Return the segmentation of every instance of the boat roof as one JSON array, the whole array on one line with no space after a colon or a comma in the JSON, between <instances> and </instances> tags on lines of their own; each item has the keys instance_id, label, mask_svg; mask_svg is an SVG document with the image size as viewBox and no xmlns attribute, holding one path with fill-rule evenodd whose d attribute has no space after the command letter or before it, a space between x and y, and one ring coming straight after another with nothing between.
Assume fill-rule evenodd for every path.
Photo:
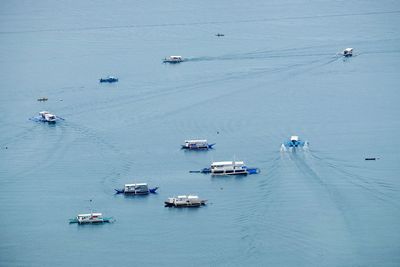
<instances>
[{"instance_id":1,"label":"boat roof","mask_svg":"<svg viewBox=\"0 0 400 267\"><path fill-rule=\"evenodd\" d=\"M185 140L185 143L207 143L207 140L203 139L204 140L198 139L195 139L191 140Z\"/></svg>"},{"instance_id":2,"label":"boat roof","mask_svg":"<svg viewBox=\"0 0 400 267\"><path fill-rule=\"evenodd\" d=\"M182 58L182 56L170 56L170 58Z\"/></svg>"},{"instance_id":3,"label":"boat roof","mask_svg":"<svg viewBox=\"0 0 400 267\"><path fill-rule=\"evenodd\" d=\"M291 136L290 140L293 141L298 141L299 139L299 137L297 136Z\"/></svg>"},{"instance_id":4,"label":"boat roof","mask_svg":"<svg viewBox=\"0 0 400 267\"><path fill-rule=\"evenodd\" d=\"M187 196L185 195L179 195L181 196L177 196L177 198L187 198Z\"/></svg>"},{"instance_id":5,"label":"boat roof","mask_svg":"<svg viewBox=\"0 0 400 267\"><path fill-rule=\"evenodd\" d=\"M354 49L352 48L348 48L344 49L344 51L350 51Z\"/></svg>"},{"instance_id":6,"label":"boat roof","mask_svg":"<svg viewBox=\"0 0 400 267\"><path fill-rule=\"evenodd\" d=\"M219 165L231 165L235 164L236 165L241 165L245 163L242 161L222 161L220 162L214 162L210 165L212 166Z\"/></svg>"},{"instance_id":7,"label":"boat roof","mask_svg":"<svg viewBox=\"0 0 400 267\"><path fill-rule=\"evenodd\" d=\"M188 199L198 199L199 197L194 195L190 195L189 194Z\"/></svg>"},{"instance_id":8,"label":"boat roof","mask_svg":"<svg viewBox=\"0 0 400 267\"><path fill-rule=\"evenodd\" d=\"M125 187L132 186L147 186L147 183L138 183L134 184L125 184Z\"/></svg>"},{"instance_id":9,"label":"boat roof","mask_svg":"<svg viewBox=\"0 0 400 267\"><path fill-rule=\"evenodd\" d=\"M89 213L87 214L78 214L78 217L84 217L93 216L91 215L96 216L102 216L102 213Z\"/></svg>"}]
</instances>

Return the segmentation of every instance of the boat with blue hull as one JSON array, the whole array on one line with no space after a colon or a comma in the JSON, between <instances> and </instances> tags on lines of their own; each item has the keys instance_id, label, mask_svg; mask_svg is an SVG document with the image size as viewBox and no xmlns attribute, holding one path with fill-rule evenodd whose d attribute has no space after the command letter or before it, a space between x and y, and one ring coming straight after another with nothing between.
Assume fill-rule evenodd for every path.
<instances>
[{"instance_id":1,"label":"boat with blue hull","mask_svg":"<svg viewBox=\"0 0 400 267\"><path fill-rule=\"evenodd\" d=\"M194 139L192 140L185 140L183 145L181 145L182 150L183 149L190 150L205 150L212 149L215 144L216 143L210 144L209 144L207 140L203 139Z\"/></svg>"},{"instance_id":2,"label":"boat with blue hull","mask_svg":"<svg viewBox=\"0 0 400 267\"><path fill-rule=\"evenodd\" d=\"M213 176L230 176L235 175L233 176L257 174L261 172L259 168L250 168L245 165L243 161L223 161L221 162L213 162L210 167L201 169L200 171L191 171L191 173L197 173L210 174Z\"/></svg>"},{"instance_id":3,"label":"boat with blue hull","mask_svg":"<svg viewBox=\"0 0 400 267\"><path fill-rule=\"evenodd\" d=\"M51 124L53 124L57 122L57 121L64 120L64 119L55 115L50 113L51 112L45 111L41 111L40 113L39 111L39 116L34 117L30 118L30 120L38 122L45 122Z\"/></svg>"},{"instance_id":4,"label":"boat with blue hull","mask_svg":"<svg viewBox=\"0 0 400 267\"><path fill-rule=\"evenodd\" d=\"M299 147L301 148L309 146L308 145L308 143L309 142L300 140L298 136L292 136L291 135L290 140L284 142L281 146L282 149L295 148Z\"/></svg>"},{"instance_id":5,"label":"boat with blue hull","mask_svg":"<svg viewBox=\"0 0 400 267\"><path fill-rule=\"evenodd\" d=\"M155 195L158 188L158 187L153 188L149 188L147 184L145 183L138 183L134 184L125 184L123 189L115 189L117 195L118 194L138 195L147 195L151 193Z\"/></svg>"},{"instance_id":6,"label":"boat with blue hull","mask_svg":"<svg viewBox=\"0 0 400 267\"><path fill-rule=\"evenodd\" d=\"M118 78L117 78L113 76L107 76L109 77L99 79L99 82L102 83L113 83L118 82Z\"/></svg>"},{"instance_id":7,"label":"boat with blue hull","mask_svg":"<svg viewBox=\"0 0 400 267\"><path fill-rule=\"evenodd\" d=\"M166 208L167 207L179 207L177 208L184 207L198 207L206 205L207 200L200 199L198 196L194 195L180 195L180 196L168 198L164 203Z\"/></svg>"}]
</instances>

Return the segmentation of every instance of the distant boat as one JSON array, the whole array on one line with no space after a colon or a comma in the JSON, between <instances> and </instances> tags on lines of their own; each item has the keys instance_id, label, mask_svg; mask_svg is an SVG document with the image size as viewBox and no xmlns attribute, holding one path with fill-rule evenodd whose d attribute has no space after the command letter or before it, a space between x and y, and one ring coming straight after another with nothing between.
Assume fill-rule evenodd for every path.
<instances>
[{"instance_id":1,"label":"distant boat","mask_svg":"<svg viewBox=\"0 0 400 267\"><path fill-rule=\"evenodd\" d=\"M206 204L207 200L203 200L198 197L199 196L193 195L180 195L180 196L169 198L164 202L166 207L199 207Z\"/></svg>"},{"instance_id":2,"label":"distant boat","mask_svg":"<svg viewBox=\"0 0 400 267\"><path fill-rule=\"evenodd\" d=\"M214 34L216 35L214 36L221 37L225 35L221 33L217 33L218 34Z\"/></svg>"},{"instance_id":3,"label":"distant boat","mask_svg":"<svg viewBox=\"0 0 400 267\"><path fill-rule=\"evenodd\" d=\"M93 213L83 214L78 214L74 219L70 219L69 222L69 223L88 224L105 223L112 222L113 220L113 218L109 217L110 218L106 218L102 216L102 213L95 213L91 212Z\"/></svg>"},{"instance_id":4,"label":"distant boat","mask_svg":"<svg viewBox=\"0 0 400 267\"><path fill-rule=\"evenodd\" d=\"M184 61L182 57L183 56L168 56L170 57L166 57L163 61L163 63L179 63Z\"/></svg>"},{"instance_id":5,"label":"distant boat","mask_svg":"<svg viewBox=\"0 0 400 267\"><path fill-rule=\"evenodd\" d=\"M347 48L342 51L342 55L345 57L351 57L353 54L353 48Z\"/></svg>"},{"instance_id":6,"label":"distant boat","mask_svg":"<svg viewBox=\"0 0 400 267\"><path fill-rule=\"evenodd\" d=\"M123 193L123 194L142 195L146 195L150 193L151 193L155 194L158 187L153 188L149 188L147 184L145 183L138 183L134 184L125 184L123 189L115 189L116 193L119 194Z\"/></svg>"},{"instance_id":7,"label":"distant boat","mask_svg":"<svg viewBox=\"0 0 400 267\"><path fill-rule=\"evenodd\" d=\"M102 78L98 81L100 81L100 83L106 83L104 82L111 83L118 82L118 78L117 78L113 76L109 76L106 78Z\"/></svg>"},{"instance_id":8,"label":"distant boat","mask_svg":"<svg viewBox=\"0 0 400 267\"><path fill-rule=\"evenodd\" d=\"M286 148L290 148L303 147L309 144L308 143L308 142L300 140L298 136L292 136L291 135L290 140L286 141L282 144L282 147Z\"/></svg>"},{"instance_id":9,"label":"distant boat","mask_svg":"<svg viewBox=\"0 0 400 267\"><path fill-rule=\"evenodd\" d=\"M185 140L183 145L181 145L182 150L183 149L194 150L205 150L212 149L215 144L209 144L205 139L203 140Z\"/></svg>"},{"instance_id":10,"label":"distant boat","mask_svg":"<svg viewBox=\"0 0 400 267\"><path fill-rule=\"evenodd\" d=\"M46 101L49 99L46 97L40 97L42 98L38 98L37 101Z\"/></svg>"},{"instance_id":11,"label":"distant boat","mask_svg":"<svg viewBox=\"0 0 400 267\"><path fill-rule=\"evenodd\" d=\"M42 121L50 123L55 123L57 121L57 117L56 116L52 114L47 111L42 111L38 113L41 117Z\"/></svg>"},{"instance_id":12,"label":"distant boat","mask_svg":"<svg viewBox=\"0 0 400 267\"><path fill-rule=\"evenodd\" d=\"M190 171L190 173L197 173L210 174L213 176L221 176L242 175L256 174L260 173L260 169L258 168L253 168L255 167L250 168L245 165L243 161L222 161L220 162L212 162L211 166L207 168L203 168L202 170L198 171Z\"/></svg>"}]
</instances>

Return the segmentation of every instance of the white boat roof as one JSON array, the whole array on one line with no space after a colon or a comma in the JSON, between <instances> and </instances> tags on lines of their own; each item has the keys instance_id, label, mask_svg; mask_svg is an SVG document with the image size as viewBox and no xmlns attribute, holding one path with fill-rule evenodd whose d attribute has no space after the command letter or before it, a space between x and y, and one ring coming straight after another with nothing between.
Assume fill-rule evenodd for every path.
<instances>
[{"instance_id":1,"label":"white boat roof","mask_svg":"<svg viewBox=\"0 0 400 267\"><path fill-rule=\"evenodd\" d=\"M297 136L291 136L290 140L293 141L298 141L299 139L299 137Z\"/></svg>"},{"instance_id":2,"label":"white boat roof","mask_svg":"<svg viewBox=\"0 0 400 267\"><path fill-rule=\"evenodd\" d=\"M181 196L177 196L177 198L187 198L187 196L185 195L179 195Z\"/></svg>"},{"instance_id":3,"label":"white boat roof","mask_svg":"<svg viewBox=\"0 0 400 267\"><path fill-rule=\"evenodd\" d=\"M188 199L198 199L199 197L194 195L190 195L189 194Z\"/></svg>"},{"instance_id":4,"label":"white boat roof","mask_svg":"<svg viewBox=\"0 0 400 267\"><path fill-rule=\"evenodd\" d=\"M143 186L143 185L147 186L147 183L138 183L134 184L125 184L125 187L138 186Z\"/></svg>"},{"instance_id":5,"label":"white boat roof","mask_svg":"<svg viewBox=\"0 0 400 267\"><path fill-rule=\"evenodd\" d=\"M214 162L210 165L212 166L219 165L234 165L232 164L238 165L242 165L245 163L242 161L222 161L220 162Z\"/></svg>"},{"instance_id":6,"label":"white boat roof","mask_svg":"<svg viewBox=\"0 0 400 267\"><path fill-rule=\"evenodd\" d=\"M207 140L203 139L204 140L198 139L195 139L191 140L185 140L185 143L207 143Z\"/></svg>"},{"instance_id":7,"label":"white boat roof","mask_svg":"<svg viewBox=\"0 0 400 267\"><path fill-rule=\"evenodd\" d=\"M352 51L354 49L352 48L348 48L344 49L344 51Z\"/></svg>"},{"instance_id":8,"label":"white boat roof","mask_svg":"<svg viewBox=\"0 0 400 267\"><path fill-rule=\"evenodd\" d=\"M39 114L48 114L50 112L46 111L43 111L39 112Z\"/></svg>"},{"instance_id":9,"label":"white boat roof","mask_svg":"<svg viewBox=\"0 0 400 267\"><path fill-rule=\"evenodd\" d=\"M89 213L87 214L78 214L78 217L84 217L93 216L91 215L96 216L102 216L102 213Z\"/></svg>"},{"instance_id":10,"label":"white boat roof","mask_svg":"<svg viewBox=\"0 0 400 267\"><path fill-rule=\"evenodd\" d=\"M170 56L170 58L182 58L182 56Z\"/></svg>"}]
</instances>

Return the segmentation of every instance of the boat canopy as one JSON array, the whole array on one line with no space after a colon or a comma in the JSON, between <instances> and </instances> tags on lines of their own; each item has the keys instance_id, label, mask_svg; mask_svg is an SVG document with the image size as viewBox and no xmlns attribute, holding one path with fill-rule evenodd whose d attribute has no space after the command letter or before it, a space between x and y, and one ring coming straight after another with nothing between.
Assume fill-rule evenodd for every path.
<instances>
[{"instance_id":1,"label":"boat canopy","mask_svg":"<svg viewBox=\"0 0 400 267\"><path fill-rule=\"evenodd\" d=\"M299 139L299 137L297 136L291 136L290 140L293 141L298 141Z\"/></svg>"},{"instance_id":2,"label":"boat canopy","mask_svg":"<svg viewBox=\"0 0 400 267\"><path fill-rule=\"evenodd\" d=\"M348 48L344 49L344 51L348 52L352 52L353 48Z\"/></svg>"},{"instance_id":3,"label":"boat canopy","mask_svg":"<svg viewBox=\"0 0 400 267\"><path fill-rule=\"evenodd\" d=\"M185 143L207 143L207 140L194 139L192 140L185 140Z\"/></svg>"},{"instance_id":4,"label":"boat canopy","mask_svg":"<svg viewBox=\"0 0 400 267\"><path fill-rule=\"evenodd\" d=\"M138 183L136 184L125 184L125 187L132 187L143 186L147 186L147 183Z\"/></svg>"},{"instance_id":5,"label":"boat canopy","mask_svg":"<svg viewBox=\"0 0 400 267\"><path fill-rule=\"evenodd\" d=\"M182 59L182 56L170 56L171 59Z\"/></svg>"},{"instance_id":6,"label":"boat canopy","mask_svg":"<svg viewBox=\"0 0 400 267\"><path fill-rule=\"evenodd\" d=\"M244 162L242 161L224 161L220 162L213 162L211 165L212 167L217 166L224 166L239 165L244 165Z\"/></svg>"},{"instance_id":7,"label":"boat canopy","mask_svg":"<svg viewBox=\"0 0 400 267\"><path fill-rule=\"evenodd\" d=\"M102 216L102 213L90 213L88 214L78 214L78 217L83 217L98 216Z\"/></svg>"}]
</instances>

